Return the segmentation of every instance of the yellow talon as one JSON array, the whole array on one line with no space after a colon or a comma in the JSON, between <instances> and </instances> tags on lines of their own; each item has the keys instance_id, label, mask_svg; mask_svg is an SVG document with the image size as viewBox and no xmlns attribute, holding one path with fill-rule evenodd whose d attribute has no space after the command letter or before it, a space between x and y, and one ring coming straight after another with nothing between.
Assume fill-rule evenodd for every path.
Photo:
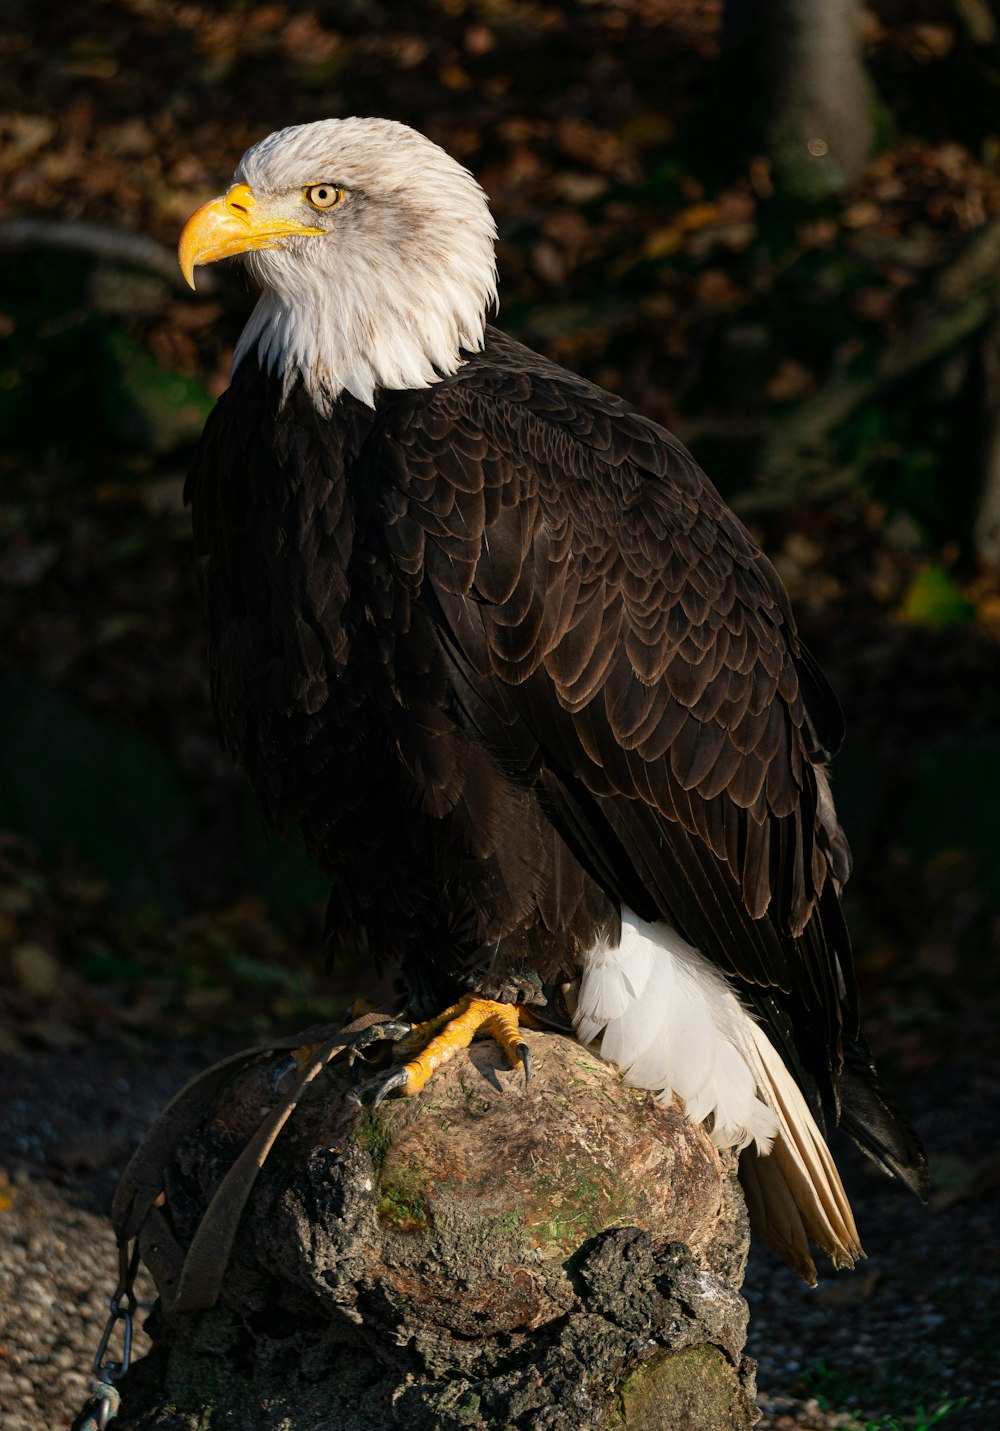
<instances>
[{"instance_id":1,"label":"yellow talon","mask_svg":"<svg viewBox=\"0 0 1000 1431\"><path fill-rule=\"evenodd\" d=\"M416 1026L406 1042L409 1047L418 1046L430 1031L433 1035L420 1052L405 1065L406 1079L402 1089L406 1096L413 1096L423 1089L437 1068L454 1056L456 1052L469 1046L476 1035L480 1033L493 1038L503 1050L511 1066L524 1065L527 1079L530 1075L530 1058L526 1045L520 1035L518 1007L469 994L431 1021Z\"/></svg>"},{"instance_id":2,"label":"yellow talon","mask_svg":"<svg viewBox=\"0 0 1000 1431\"><path fill-rule=\"evenodd\" d=\"M516 1068L522 1059L522 1050L526 1048L520 1029L520 1018L517 1006L506 1004L495 1006L497 1011L485 1021L481 1031L495 1040L503 1050L511 1067Z\"/></svg>"}]
</instances>

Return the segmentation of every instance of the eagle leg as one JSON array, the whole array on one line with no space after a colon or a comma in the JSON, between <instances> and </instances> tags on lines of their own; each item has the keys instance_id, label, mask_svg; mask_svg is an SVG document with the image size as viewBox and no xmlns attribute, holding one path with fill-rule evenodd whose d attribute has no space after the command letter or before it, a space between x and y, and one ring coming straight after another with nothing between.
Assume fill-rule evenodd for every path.
<instances>
[{"instance_id":1,"label":"eagle leg","mask_svg":"<svg viewBox=\"0 0 1000 1431\"><path fill-rule=\"evenodd\" d=\"M518 1007L469 994L431 1020L410 1026L398 1034L388 1032L388 1037L400 1045L399 1051L409 1060L383 1079L374 1080L358 1092L358 1099L376 1106L389 1094L398 1090L405 1096L414 1096L424 1088L437 1068L460 1050L468 1047L479 1033L492 1038L503 1050L511 1067L524 1066L526 1082L531 1074L530 1050L520 1034ZM386 1025L372 1027L371 1037L364 1039L364 1046L386 1035ZM357 1043L350 1056L352 1065L356 1056L364 1056ZM402 1027L396 1023L391 1029Z\"/></svg>"}]
</instances>

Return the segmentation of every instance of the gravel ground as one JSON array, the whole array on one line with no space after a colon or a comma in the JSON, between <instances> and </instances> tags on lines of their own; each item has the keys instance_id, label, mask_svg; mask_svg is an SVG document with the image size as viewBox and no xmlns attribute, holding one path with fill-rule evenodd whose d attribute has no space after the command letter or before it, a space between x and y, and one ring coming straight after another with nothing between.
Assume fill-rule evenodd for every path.
<instances>
[{"instance_id":1,"label":"gravel ground","mask_svg":"<svg viewBox=\"0 0 1000 1431\"><path fill-rule=\"evenodd\" d=\"M1000 1425L1000 1333L995 1312L1000 1285L1000 1196L1000 1058L909 1081L904 1095L928 1147L938 1187L928 1209L883 1183L847 1150L838 1149L870 1258L852 1275L822 1275L818 1290L807 1289L765 1250L755 1247L744 1290L752 1306L748 1353L758 1359L762 1431L790 1428L922 1427L915 1413L965 1398L941 1423L949 1431L995 1431ZM5 1104L0 1157L0 1431L49 1431L68 1426L85 1395L89 1364L104 1322L115 1271L113 1241L104 1209L132 1146L173 1091L225 1049L163 1050L146 1061L119 1053L96 1062L93 1052L23 1056L0 1059ZM142 1355L146 1339L139 1333L134 1354Z\"/></svg>"},{"instance_id":2,"label":"gravel ground","mask_svg":"<svg viewBox=\"0 0 1000 1431\"><path fill-rule=\"evenodd\" d=\"M0 1068L4 1099L0 1133L0 1431L51 1431L68 1426L86 1398L91 1363L108 1314L108 1301L116 1279L116 1250L106 1207L133 1147L167 1100L193 1073L222 1054L216 1050L157 1051L147 1062L120 1053L96 1059L94 1051L1 1058ZM153 1284L146 1278L137 1286L142 1306L152 1306ZM149 1342L138 1329L132 1354L142 1356Z\"/></svg>"}]
</instances>

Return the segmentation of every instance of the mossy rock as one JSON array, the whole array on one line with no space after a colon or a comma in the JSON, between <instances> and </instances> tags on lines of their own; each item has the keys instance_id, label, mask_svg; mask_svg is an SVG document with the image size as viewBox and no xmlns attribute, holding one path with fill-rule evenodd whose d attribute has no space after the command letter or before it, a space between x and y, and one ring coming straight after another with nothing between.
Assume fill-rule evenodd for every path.
<instances>
[{"instance_id":1,"label":"mossy rock","mask_svg":"<svg viewBox=\"0 0 1000 1431\"><path fill-rule=\"evenodd\" d=\"M740 1378L747 1309L738 1295L749 1237L733 1164L680 1111L624 1086L615 1071L568 1038L528 1032L535 1073L529 1085L486 1041L444 1066L421 1096L360 1113L336 1072L300 1106L273 1148L244 1214L218 1305L209 1311L153 1318L154 1354L131 1375L122 1428L176 1425L158 1419L168 1402L201 1428L210 1405L212 1431L305 1431L318 1423L354 1431L386 1426L421 1431L508 1426L522 1431L602 1431L613 1424L634 1429L743 1427L749 1400ZM179 1149L167 1176L165 1212L182 1245L189 1241L216 1186L275 1098L272 1061L264 1060L237 1077L216 1102L201 1131ZM685 1406L725 1406L721 1419L692 1421Z\"/></svg>"},{"instance_id":2,"label":"mossy rock","mask_svg":"<svg viewBox=\"0 0 1000 1431\"><path fill-rule=\"evenodd\" d=\"M719 1349L706 1346L679 1351L666 1351L640 1366L618 1388L615 1407L607 1424L607 1431L710 1431L723 1427L738 1431L749 1431L759 1416L736 1369Z\"/></svg>"}]
</instances>

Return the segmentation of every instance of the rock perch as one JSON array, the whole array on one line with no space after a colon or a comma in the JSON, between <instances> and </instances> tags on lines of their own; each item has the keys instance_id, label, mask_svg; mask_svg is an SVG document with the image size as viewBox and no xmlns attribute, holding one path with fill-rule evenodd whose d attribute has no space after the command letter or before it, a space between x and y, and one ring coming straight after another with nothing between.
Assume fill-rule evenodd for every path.
<instances>
[{"instance_id":1,"label":"rock perch","mask_svg":"<svg viewBox=\"0 0 1000 1431\"><path fill-rule=\"evenodd\" d=\"M370 1431L493 1427L532 1431L716 1431L753 1426L753 1365L742 1358L748 1311L739 1293L749 1240L733 1156L717 1152L704 1130L688 1123L680 1110L623 1085L615 1071L569 1038L528 1032L535 1072L530 1084L505 1067L493 1043L478 1043L443 1068L422 1096L359 1113L338 1064L316 1082L277 1140L244 1212L218 1304L209 1311L167 1314L161 1301L148 1320L154 1350L124 1379L120 1431ZM211 1194L277 1097L272 1087L277 1058L263 1058L224 1087L199 1130L179 1145L166 1174L163 1212L182 1247L189 1244Z\"/></svg>"}]
</instances>

